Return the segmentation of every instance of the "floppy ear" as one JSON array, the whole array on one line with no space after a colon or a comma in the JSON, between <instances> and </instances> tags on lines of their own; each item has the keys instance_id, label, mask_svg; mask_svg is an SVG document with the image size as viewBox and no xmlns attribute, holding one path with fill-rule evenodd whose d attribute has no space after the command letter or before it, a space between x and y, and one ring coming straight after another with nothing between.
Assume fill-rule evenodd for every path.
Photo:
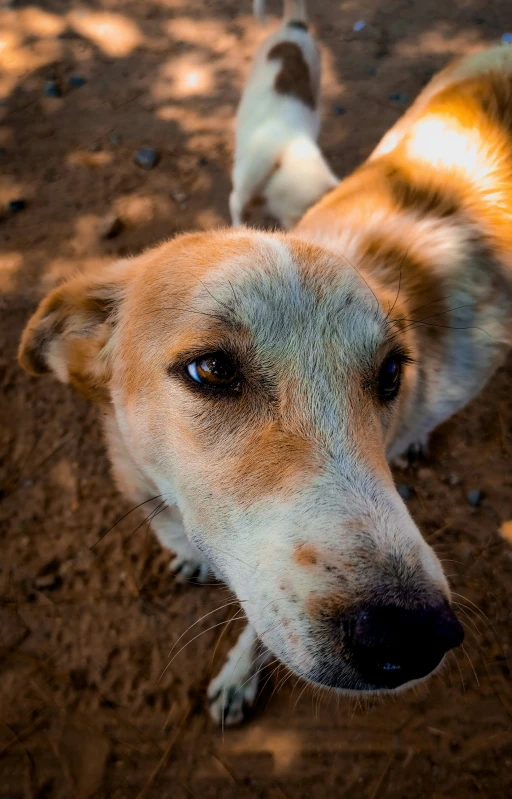
<instances>
[{"instance_id":1,"label":"floppy ear","mask_svg":"<svg viewBox=\"0 0 512 799\"><path fill-rule=\"evenodd\" d=\"M55 289L44 299L26 327L21 340L19 352L19 361L26 370L38 375L53 371L62 382L70 383L85 396L96 401L108 401L109 396L107 386L111 375L110 355L114 341L116 323L119 307L127 281L127 269L123 268L127 261L105 270L101 275L77 275Z\"/></svg>"}]
</instances>

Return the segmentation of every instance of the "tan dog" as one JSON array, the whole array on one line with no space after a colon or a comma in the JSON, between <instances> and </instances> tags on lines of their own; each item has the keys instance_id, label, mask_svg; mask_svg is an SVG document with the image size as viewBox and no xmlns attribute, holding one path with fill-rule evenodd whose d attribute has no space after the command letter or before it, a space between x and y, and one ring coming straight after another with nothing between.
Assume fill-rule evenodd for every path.
<instances>
[{"instance_id":1,"label":"tan dog","mask_svg":"<svg viewBox=\"0 0 512 799\"><path fill-rule=\"evenodd\" d=\"M230 209L233 225L237 226L247 221L252 205L262 205L285 228L293 227L312 205L337 184L338 180L327 164L317 144L320 127L319 95L321 66L319 49L307 28L305 0L285 0L283 24L264 41L256 53L250 74L245 86L236 119L236 141L233 174L233 188L230 198ZM255 0L255 12L259 17L264 15L264 2Z\"/></svg>"},{"instance_id":2,"label":"tan dog","mask_svg":"<svg viewBox=\"0 0 512 799\"><path fill-rule=\"evenodd\" d=\"M24 333L20 354L22 364L35 374L51 371L103 405L110 454L119 486L135 504L155 496L153 527L163 544L175 550L174 571L204 578L210 567L241 599L250 624L208 692L214 718L234 724L255 699L260 671L270 651L308 681L346 691L391 691L427 676L462 639L462 631L450 607L450 592L438 558L424 541L397 492L386 460L418 441L475 395L502 361L512 339L512 49L496 49L462 61L437 77L364 165L310 211L292 235L226 230L182 236L93 276L75 276L46 297Z\"/></svg>"}]
</instances>

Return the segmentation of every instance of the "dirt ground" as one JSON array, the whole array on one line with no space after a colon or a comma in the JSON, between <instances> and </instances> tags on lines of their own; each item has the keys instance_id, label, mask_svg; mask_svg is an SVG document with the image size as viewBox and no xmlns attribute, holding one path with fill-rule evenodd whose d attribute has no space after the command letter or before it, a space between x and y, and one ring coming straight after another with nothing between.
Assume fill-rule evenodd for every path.
<instances>
[{"instance_id":1,"label":"dirt ground","mask_svg":"<svg viewBox=\"0 0 512 799\"><path fill-rule=\"evenodd\" d=\"M466 647L449 658L447 669L420 691L369 705L314 692L281 670L269 682L253 721L224 735L211 724L204 708L204 689L237 634L241 622L212 627L231 618L236 611L223 587L176 586L166 570L170 558L133 513L100 538L130 508L113 488L95 409L52 379L34 380L19 370L14 356L22 327L41 296L58 279L80 266L134 252L178 231L226 223L233 116L246 68L263 31L251 17L250 0L51 0L41 3L0 3L0 207L21 198L27 205L21 212L0 211L0 381L2 389L0 444L0 799L128 799L360 797L393 799L512 796L512 690L510 685L512 548L499 534L500 523L512 517L512 359L480 398L436 433L429 460L397 473L397 481L411 487L410 511L446 563L466 630ZM497 39L512 28L511 1L440 0L318 0L309 4L324 56L324 116L322 144L334 170L342 176L362 160L435 71L452 57ZM134 152L145 145L158 149L161 161L147 172L134 163ZM165 670L170 648L190 625L217 606L220 610L190 629L180 643L192 639ZM98 227L111 212L119 215L124 228L113 238L102 238ZM481 506L472 508L465 495L474 488L484 492ZM86 78L84 86L69 85L70 76ZM44 96L51 89L54 80L61 97ZM352 28L359 18L367 24L358 34Z\"/></svg>"}]
</instances>

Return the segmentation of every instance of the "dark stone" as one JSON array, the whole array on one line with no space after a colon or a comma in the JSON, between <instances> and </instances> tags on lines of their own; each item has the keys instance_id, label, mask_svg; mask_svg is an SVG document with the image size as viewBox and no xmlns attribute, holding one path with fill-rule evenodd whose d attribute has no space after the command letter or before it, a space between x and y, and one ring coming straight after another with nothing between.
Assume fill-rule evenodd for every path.
<instances>
[{"instance_id":1,"label":"dark stone","mask_svg":"<svg viewBox=\"0 0 512 799\"><path fill-rule=\"evenodd\" d=\"M394 93L390 93L388 96L388 99L394 102L404 103L408 103L409 98L408 94L404 92L398 92Z\"/></svg>"},{"instance_id":2,"label":"dark stone","mask_svg":"<svg viewBox=\"0 0 512 799\"><path fill-rule=\"evenodd\" d=\"M68 83L70 87L75 89L80 88L86 84L87 80L83 76L77 75L73 75L68 78Z\"/></svg>"},{"instance_id":3,"label":"dark stone","mask_svg":"<svg viewBox=\"0 0 512 799\"><path fill-rule=\"evenodd\" d=\"M44 89L44 96L51 98L61 98L62 94L59 86L55 80L47 80Z\"/></svg>"},{"instance_id":4,"label":"dark stone","mask_svg":"<svg viewBox=\"0 0 512 799\"><path fill-rule=\"evenodd\" d=\"M18 213L26 208L26 201L20 197L19 199L11 200L8 204L8 210L12 213Z\"/></svg>"},{"instance_id":5,"label":"dark stone","mask_svg":"<svg viewBox=\"0 0 512 799\"><path fill-rule=\"evenodd\" d=\"M344 115L346 112L346 110L344 106L340 105L335 105L334 107L334 111L336 115Z\"/></svg>"},{"instance_id":6,"label":"dark stone","mask_svg":"<svg viewBox=\"0 0 512 799\"><path fill-rule=\"evenodd\" d=\"M400 496L404 501L408 501L412 497L413 491L408 485L404 484L397 484L397 490Z\"/></svg>"},{"instance_id":7,"label":"dark stone","mask_svg":"<svg viewBox=\"0 0 512 799\"><path fill-rule=\"evenodd\" d=\"M135 163L140 167L144 169L149 170L155 167L158 163L160 159L159 153L153 148L142 148L137 151L135 155Z\"/></svg>"},{"instance_id":8,"label":"dark stone","mask_svg":"<svg viewBox=\"0 0 512 799\"><path fill-rule=\"evenodd\" d=\"M467 500L470 505L474 507L479 507L482 501L483 497L483 492L479 489L473 489L468 491L466 495Z\"/></svg>"}]
</instances>

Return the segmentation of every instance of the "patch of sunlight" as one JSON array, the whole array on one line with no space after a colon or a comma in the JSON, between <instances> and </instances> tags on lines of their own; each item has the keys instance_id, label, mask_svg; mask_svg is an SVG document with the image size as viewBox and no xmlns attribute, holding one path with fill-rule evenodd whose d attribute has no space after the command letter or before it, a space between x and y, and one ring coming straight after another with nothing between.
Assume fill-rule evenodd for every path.
<instances>
[{"instance_id":1,"label":"patch of sunlight","mask_svg":"<svg viewBox=\"0 0 512 799\"><path fill-rule=\"evenodd\" d=\"M200 229L207 230L213 229L221 227L226 227L227 223L225 218L224 218L216 211L212 209L205 209L198 213L195 221L194 226Z\"/></svg>"},{"instance_id":2,"label":"patch of sunlight","mask_svg":"<svg viewBox=\"0 0 512 799\"><path fill-rule=\"evenodd\" d=\"M21 268L23 264L23 259L20 253L16 252L9 252L0 254L0 292L6 294L10 292L14 289L15 277L18 272Z\"/></svg>"},{"instance_id":3,"label":"patch of sunlight","mask_svg":"<svg viewBox=\"0 0 512 799\"><path fill-rule=\"evenodd\" d=\"M76 167L77 166L81 167L96 168L107 166L112 162L113 158L112 153L105 151L94 152L82 150L83 151L78 150L70 153L66 156L66 161L68 165Z\"/></svg>"},{"instance_id":4,"label":"patch of sunlight","mask_svg":"<svg viewBox=\"0 0 512 799\"><path fill-rule=\"evenodd\" d=\"M84 214L73 222L74 234L68 241L68 246L72 249L74 258L92 254L97 249L98 243L98 227L100 220L99 216L95 214Z\"/></svg>"},{"instance_id":5,"label":"patch of sunlight","mask_svg":"<svg viewBox=\"0 0 512 799\"><path fill-rule=\"evenodd\" d=\"M77 261L76 257L58 257L47 263L39 281L39 293L43 294L49 291L59 282L76 274L78 269L85 272L96 269L101 265L107 265L112 263L113 259L111 255L103 255L91 256L89 250L87 258L81 258ZM97 218L95 218L96 223L97 225Z\"/></svg>"},{"instance_id":6,"label":"patch of sunlight","mask_svg":"<svg viewBox=\"0 0 512 799\"><path fill-rule=\"evenodd\" d=\"M181 99L198 95L210 94L214 88L213 68L211 64L205 62L196 54L188 54L169 61L162 67L159 78L154 85L152 93L154 98L158 101L167 101L177 98Z\"/></svg>"},{"instance_id":7,"label":"patch of sunlight","mask_svg":"<svg viewBox=\"0 0 512 799\"><path fill-rule=\"evenodd\" d=\"M146 192L143 194L129 194L119 197L115 202L114 207L115 213L121 217L126 225L139 227L149 223L156 217L162 218L169 217L170 220L175 212L174 205L168 196L163 194L149 194Z\"/></svg>"},{"instance_id":8,"label":"patch of sunlight","mask_svg":"<svg viewBox=\"0 0 512 799\"><path fill-rule=\"evenodd\" d=\"M9 201L22 197L27 199L27 187L21 183L13 180L6 176L2 176L0 182L0 207L5 207Z\"/></svg>"},{"instance_id":9,"label":"patch of sunlight","mask_svg":"<svg viewBox=\"0 0 512 799\"><path fill-rule=\"evenodd\" d=\"M446 64L452 57L467 55L480 49L485 45L485 41L480 35L476 28L471 31L467 30L455 35L451 27L443 25L434 30L428 31L416 37L404 40L396 45L396 55L402 57L408 57L416 61L418 52L425 54L446 55Z\"/></svg>"},{"instance_id":10,"label":"patch of sunlight","mask_svg":"<svg viewBox=\"0 0 512 799\"><path fill-rule=\"evenodd\" d=\"M105 12L72 11L68 15L69 24L81 35L94 43L105 53L113 57L124 57L128 55L138 46L143 43L143 35L135 22L122 15Z\"/></svg>"},{"instance_id":11,"label":"patch of sunlight","mask_svg":"<svg viewBox=\"0 0 512 799\"><path fill-rule=\"evenodd\" d=\"M17 14L16 22L23 30L27 34L43 37L57 36L66 28L66 22L62 17L43 10L35 6L29 6L19 10Z\"/></svg>"},{"instance_id":12,"label":"patch of sunlight","mask_svg":"<svg viewBox=\"0 0 512 799\"><path fill-rule=\"evenodd\" d=\"M166 24L165 29L170 40L179 40L188 43L194 47L197 47L198 43L206 43L208 47L213 53L220 54L228 51L233 47L238 47L238 39L232 34L226 32L224 23L211 20L199 20L185 17L180 19L174 19Z\"/></svg>"},{"instance_id":13,"label":"patch of sunlight","mask_svg":"<svg viewBox=\"0 0 512 799\"><path fill-rule=\"evenodd\" d=\"M39 68L51 62L59 60L62 54L62 43L58 40L41 40L28 47L23 47L23 34L13 29L1 28L0 33L0 97L6 97L18 83L20 76Z\"/></svg>"},{"instance_id":14,"label":"patch of sunlight","mask_svg":"<svg viewBox=\"0 0 512 799\"><path fill-rule=\"evenodd\" d=\"M253 726L240 732L236 740L232 741L229 747L227 738L225 745L228 752L235 754L245 754L270 753L273 758L275 771L283 771L288 770L301 749L301 742L299 734L292 730L273 730L265 726Z\"/></svg>"}]
</instances>

